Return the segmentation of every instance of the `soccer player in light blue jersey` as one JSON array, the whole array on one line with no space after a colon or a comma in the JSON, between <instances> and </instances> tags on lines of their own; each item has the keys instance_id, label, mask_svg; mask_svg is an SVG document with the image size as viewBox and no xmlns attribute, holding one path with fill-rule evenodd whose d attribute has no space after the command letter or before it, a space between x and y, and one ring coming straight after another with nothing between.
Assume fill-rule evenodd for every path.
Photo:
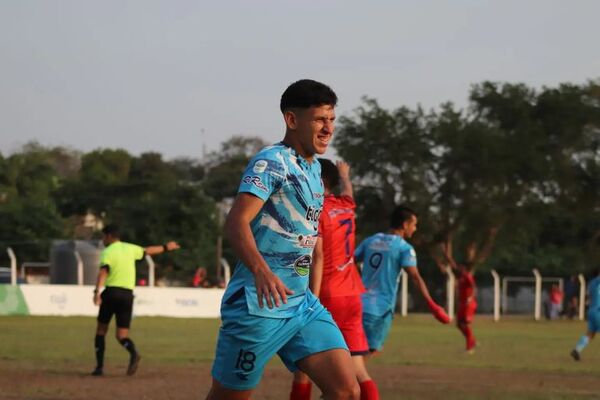
<instances>
[{"instance_id":1,"label":"soccer player in light blue jersey","mask_svg":"<svg viewBox=\"0 0 600 400\"><path fill-rule=\"evenodd\" d=\"M351 357L342 335L330 314L308 288L313 249L318 242L318 223L323 204L324 193L320 165L314 156L325 152L333 134L337 97L329 87L319 82L305 79L296 82L289 86L282 95L280 106L286 126L284 141L263 149L251 160L243 174L237 197L228 216L225 228L226 234L240 260L224 294L221 306L222 325L219 334L212 371L213 381L207 399L249 399L255 386L259 383L266 363L277 353L291 373L300 369L313 380L327 399L359 399L360 391L354 372Z\"/></svg>"},{"instance_id":2,"label":"soccer player in light blue jersey","mask_svg":"<svg viewBox=\"0 0 600 400\"><path fill-rule=\"evenodd\" d=\"M581 353L584 349L594 337L597 332L600 331L600 268L595 271L595 277L589 283L587 292L588 294L589 304L587 316L588 326L587 333L580 338L575 347L571 352L573 359L580 362L581 357Z\"/></svg>"},{"instance_id":3,"label":"soccer player in light blue jersey","mask_svg":"<svg viewBox=\"0 0 600 400\"><path fill-rule=\"evenodd\" d=\"M417 214L409 208L404 206L398 206L393 210L390 222L390 230L386 233L378 233L365 239L355 250L355 258L357 262L363 262L362 279L366 292L362 294L363 310L363 323L371 352L380 351L391 327L398 288L399 275L402 269L406 271L427 303L429 308L436 319L445 324L449 323L450 319L443 309L432 300L427 287L418 271L416 253L413 247L406 240L412 236L417 228Z\"/></svg>"}]
</instances>

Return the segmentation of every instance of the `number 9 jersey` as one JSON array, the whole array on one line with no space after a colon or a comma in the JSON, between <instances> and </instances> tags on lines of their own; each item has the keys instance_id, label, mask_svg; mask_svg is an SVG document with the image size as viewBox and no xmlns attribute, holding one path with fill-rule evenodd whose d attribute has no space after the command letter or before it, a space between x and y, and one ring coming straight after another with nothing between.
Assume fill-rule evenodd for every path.
<instances>
[{"instance_id":1,"label":"number 9 jersey","mask_svg":"<svg viewBox=\"0 0 600 400\"><path fill-rule=\"evenodd\" d=\"M363 313L381 316L394 310L398 288L398 282L401 269L407 267L417 267L416 254L413 247L401 237L397 235L384 233L378 233L362 241L355 252L355 259L359 262L363 261L362 276L362 281L367 293L362 294Z\"/></svg>"}]
</instances>

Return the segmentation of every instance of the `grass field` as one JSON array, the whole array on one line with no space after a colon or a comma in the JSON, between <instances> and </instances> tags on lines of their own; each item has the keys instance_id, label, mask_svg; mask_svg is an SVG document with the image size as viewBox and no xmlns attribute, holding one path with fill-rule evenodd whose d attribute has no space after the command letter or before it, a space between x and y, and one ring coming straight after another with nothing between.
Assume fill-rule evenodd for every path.
<instances>
[{"instance_id":1,"label":"grass field","mask_svg":"<svg viewBox=\"0 0 600 400\"><path fill-rule=\"evenodd\" d=\"M585 330L585 323L571 321L535 322L527 318L512 317L495 324L487 317L477 317L474 327L480 345L474 355L464 354L462 337L454 326L442 326L427 315L414 315L407 318L396 318L384 351L373 359L369 366L384 399L583 399L600 398L600 343L592 342L583 354L583 361L576 363L567 355L577 339ZM210 369L219 321L207 319L138 318L133 321L132 335L143 357L138 373L132 377L124 376L127 360L126 353L112 337L107 340L105 376L100 378L88 376L94 365L93 342L95 323L94 318L28 317L0 317L0 399L203 399L210 384ZM261 384L253 399L287 399L290 375L276 358L268 366ZM318 399L316 388L313 398Z\"/></svg>"}]
</instances>

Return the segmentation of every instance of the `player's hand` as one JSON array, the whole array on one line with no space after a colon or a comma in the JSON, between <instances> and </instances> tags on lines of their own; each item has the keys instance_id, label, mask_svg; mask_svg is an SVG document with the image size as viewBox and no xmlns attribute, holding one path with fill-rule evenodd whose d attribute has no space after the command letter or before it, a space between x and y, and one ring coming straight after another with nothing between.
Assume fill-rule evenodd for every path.
<instances>
[{"instance_id":1,"label":"player's hand","mask_svg":"<svg viewBox=\"0 0 600 400\"><path fill-rule=\"evenodd\" d=\"M440 322L443 324L449 324L450 322L450 318L442 307L438 306L436 310L432 312L433 316Z\"/></svg>"},{"instance_id":2,"label":"player's hand","mask_svg":"<svg viewBox=\"0 0 600 400\"><path fill-rule=\"evenodd\" d=\"M428 301L428 306L433 316L440 322L444 324L448 324L450 322L450 318L442 307L438 305L432 300Z\"/></svg>"},{"instance_id":3,"label":"player's hand","mask_svg":"<svg viewBox=\"0 0 600 400\"><path fill-rule=\"evenodd\" d=\"M97 306L101 305L102 301L100 294L101 293L94 293L93 300L94 304Z\"/></svg>"},{"instance_id":4,"label":"player's hand","mask_svg":"<svg viewBox=\"0 0 600 400\"><path fill-rule=\"evenodd\" d=\"M170 241L166 243L167 250L170 251L176 250L180 248L180 246L177 242L171 241Z\"/></svg>"},{"instance_id":5,"label":"player's hand","mask_svg":"<svg viewBox=\"0 0 600 400\"><path fill-rule=\"evenodd\" d=\"M279 307L281 303L286 304L287 302L287 295L293 294L294 292L285 286L285 285L269 268L264 268L258 270L255 274L255 283L257 294L258 304L260 308L264 308L264 301L266 301L268 308Z\"/></svg>"},{"instance_id":6,"label":"player's hand","mask_svg":"<svg viewBox=\"0 0 600 400\"><path fill-rule=\"evenodd\" d=\"M338 169L341 180L345 178L349 179L350 173L350 168L349 164L343 161L338 161L337 160L336 165Z\"/></svg>"}]
</instances>

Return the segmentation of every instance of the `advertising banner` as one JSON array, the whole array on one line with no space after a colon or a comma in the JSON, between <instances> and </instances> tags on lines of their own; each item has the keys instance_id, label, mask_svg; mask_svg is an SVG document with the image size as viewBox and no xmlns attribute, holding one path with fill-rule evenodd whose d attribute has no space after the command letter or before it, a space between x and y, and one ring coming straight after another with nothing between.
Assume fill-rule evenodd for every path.
<instances>
[{"instance_id":1,"label":"advertising banner","mask_svg":"<svg viewBox=\"0 0 600 400\"><path fill-rule=\"evenodd\" d=\"M93 304L93 286L61 285L22 285L16 286L0 285L0 315L29 315L96 316L99 308ZM136 287L134 291L135 300L133 312L135 316L195 317L208 318L219 318L220 303L225 289L174 288Z\"/></svg>"}]
</instances>

